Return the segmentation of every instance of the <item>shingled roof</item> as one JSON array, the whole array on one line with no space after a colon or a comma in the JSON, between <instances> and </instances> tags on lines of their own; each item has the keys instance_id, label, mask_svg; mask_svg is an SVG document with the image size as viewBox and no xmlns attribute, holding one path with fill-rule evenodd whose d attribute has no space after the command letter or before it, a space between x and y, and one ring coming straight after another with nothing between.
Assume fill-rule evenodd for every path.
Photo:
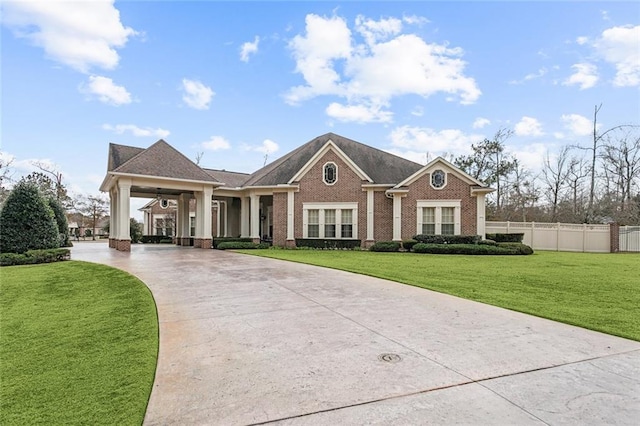
<instances>
[{"instance_id":1,"label":"shingled roof","mask_svg":"<svg viewBox=\"0 0 640 426\"><path fill-rule=\"evenodd\" d=\"M259 170L253 173L243 186L269 186L288 183L293 176L304 167L307 162L330 140L339 148L365 173L377 184L397 184L423 167L419 164L369 146L332 133L328 133L314 139Z\"/></svg>"},{"instance_id":2,"label":"shingled roof","mask_svg":"<svg viewBox=\"0 0 640 426\"><path fill-rule=\"evenodd\" d=\"M113 144L110 145L108 170L121 173L151 176L200 181L217 182L217 180L162 139L146 149Z\"/></svg>"},{"instance_id":3,"label":"shingled roof","mask_svg":"<svg viewBox=\"0 0 640 426\"><path fill-rule=\"evenodd\" d=\"M215 179L220 182L224 184L223 187L235 188L240 187L246 182L250 175L248 173L234 172L224 170L220 170L203 168L203 170Z\"/></svg>"}]
</instances>

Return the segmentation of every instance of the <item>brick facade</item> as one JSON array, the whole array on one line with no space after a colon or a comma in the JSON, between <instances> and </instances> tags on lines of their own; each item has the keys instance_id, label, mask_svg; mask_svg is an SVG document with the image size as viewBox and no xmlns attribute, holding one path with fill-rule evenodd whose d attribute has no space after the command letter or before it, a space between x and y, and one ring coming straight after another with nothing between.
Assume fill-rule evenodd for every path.
<instances>
[{"instance_id":1,"label":"brick facade","mask_svg":"<svg viewBox=\"0 0 640 426\"><path fill-rule=\"evenodd\" d=\"M287 228L287 204L288 194L285 192L278 192L273 194L273 245L282 247L286 246Z\"/></svg>"},{"instance_id":2,"label":"brick facade","mask_svg":"<svg viewBox=\"0 0 640 426\"><path fill-rule=\"evenodd\" d=\"M358 202L358 226L357 235L353 235L353 239L360 239L364 242L367 232L367 194L362 188L362 184L367 182L361 180L359 176L333 151L328 151L299 181L299 192L295 193L294 216L295 238L303 238L303 203L312 202ZM334 162L337 167L337 182L333 185L326 185L323 180L323 167L328 162Z\"/></svg>"},{"instance_id":3,"label":"brick facade","mask_svg":"<svg viewBox=\"0 0 640 426\"><path fill-rule=\"evenodd\" d=\"M470 185L452 173L447 173L446 184L442 189L434 189L430 183L430 173L426 173L406 188L409 190L406 196L402 200L402 239L408 239L415 235L417 230L417 200L461 200L460 222L462 235L475 235L477 231L477 224L476 220L477 212L477 198L471 195Z\"/></svg>"}]
</instances>

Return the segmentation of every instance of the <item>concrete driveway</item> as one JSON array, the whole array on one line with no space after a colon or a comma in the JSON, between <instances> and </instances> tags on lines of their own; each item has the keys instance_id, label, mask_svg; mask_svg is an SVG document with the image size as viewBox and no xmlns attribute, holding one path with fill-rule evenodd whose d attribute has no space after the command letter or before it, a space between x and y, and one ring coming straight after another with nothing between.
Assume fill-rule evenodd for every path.
<instances>
[{"instance_id":1,"label":"concrete driveway","mask_svg":"<svg viewBox=\"0 0 640 426\"><path fill-rule=\"evenodd\" d=\"M240 425L273 423L286 425L417 424L636 424L640 418L640 343L405 285L334 270L219 251L156 245L134 245L131 253L115 252L104 244L76 243L71 258L108 264L134 274L147 284L156 299L160 323L160 350L156 378L144 424Z\"/></svg>"}]
</instances>

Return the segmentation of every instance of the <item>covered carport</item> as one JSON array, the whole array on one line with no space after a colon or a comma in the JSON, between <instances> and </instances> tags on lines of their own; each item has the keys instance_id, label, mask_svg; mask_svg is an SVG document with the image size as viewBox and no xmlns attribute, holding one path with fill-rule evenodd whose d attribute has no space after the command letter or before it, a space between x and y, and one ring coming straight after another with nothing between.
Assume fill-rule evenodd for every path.
<instances>
[{"instance_id":1,"label":"covered carport","mask_svg":"<svg viewBox=\"0 0 640 426\"><path fill-rule=\"evenodd\" d=\"M99 190L109 193L110 203L110 224L109 247L121 251L131 251L131 240L129 228L130 216L130 197L143 198L159 198L176 199L178 208L177 212L176 241L178 245L188 245L190 241L189 204L190 199L195 198L196 202L194 246L200 248L212 248L211 204L213 190L222 184L162 139L146 149L114 144L109 144L108 164L107 173Z\"/></svg>"}]
</instances>

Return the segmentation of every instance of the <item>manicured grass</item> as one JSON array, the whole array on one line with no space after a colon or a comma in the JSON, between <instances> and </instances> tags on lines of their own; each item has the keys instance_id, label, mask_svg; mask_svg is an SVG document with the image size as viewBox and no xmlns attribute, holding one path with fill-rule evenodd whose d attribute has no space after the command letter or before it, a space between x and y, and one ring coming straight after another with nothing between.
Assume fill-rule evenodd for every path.
<instances>
[{"instance_id":1,"label":"manicured grass","mask_svg":"<svg viewBox=\"0 0 640 426\"><path fill-rule=\"evenodd\" d=\"M405 253L377 253L364 251L276 250L243 251L243 253L310 264L359 273L396 281L551 319L640 341L640 254L606 254L551 252L538 252L529 256L484 256L436 255Z\"/></svg>"},{"instance_id":2,"label":"manicured grass","mask_svg":"<svg viewBox=\"0 0 640 426\"><path fill-rule=\"evenodd\" d=\"M141 425L154 379L158 348L158 327L155 303L147 287L134 276L107 266L74 261L49 264L0 268L0 425L46 424L83 425L111 424L126 425Z\"/></svg>"}]
</instances>

